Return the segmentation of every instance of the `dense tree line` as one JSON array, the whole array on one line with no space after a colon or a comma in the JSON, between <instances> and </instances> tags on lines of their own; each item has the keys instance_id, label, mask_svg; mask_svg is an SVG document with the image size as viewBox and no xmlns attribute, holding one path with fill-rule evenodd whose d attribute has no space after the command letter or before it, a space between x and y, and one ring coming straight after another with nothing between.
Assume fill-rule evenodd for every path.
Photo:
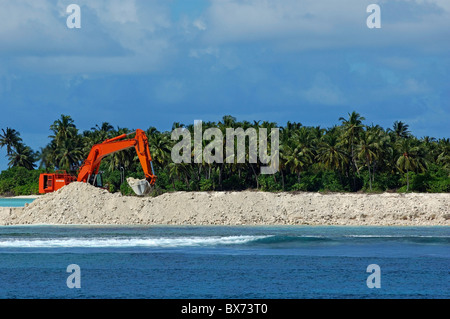
<instances>
[{"instance_id":1,"label":"dense tree line","mask_svg":"<svg viewBox=\"0 0 450 319\"><path fill-rule=\"evenodd\" d=\"M280 129L279 172L273 175L260 175L261 162L249 163L248 159L243 163L188 163L174 164L171 158L172 147L178 142L171 139L171 131L161 132L154 127L146 129L158 181L153 194L176 190L203 191L257 189L268 191L391 191L450 192L450 138L437 139L427 136L419 138L412 135L407 124L397 120L388 130L376 125L364 125L365 118L354 111L346 117L341 117L338 124L329 128L303 126L301 123L289 122L283 127L268 121L238 121L232 116L224 116L220 122L203 122L203 130L213 127L219 128L223 133L225 147L226 128L255 128ZM108 123L103 123L83 132L79 132L71 116L63 115L50 126L50 143L36 152L25 145L16 130L7 127L0 135L0 147L6 148L10 169L0 174L0 193L12 193L37 192L37 182L24 178L14 179L14 174L25 175L24 170L34 170L33 179L43 171L63 170L75 172L86 157L93 145L124 133L131 133L133 129L114 127ZM103 178L110 190L131 193L123 179L128 176L142 178L143 174L134 148L109 155L102 163ZM174 123L172 129L184 127L194 136L194 125ZM23 185L16 185L20 179ZM203 141L206 146L210 141Z\"/></svg>"}]
</instances>

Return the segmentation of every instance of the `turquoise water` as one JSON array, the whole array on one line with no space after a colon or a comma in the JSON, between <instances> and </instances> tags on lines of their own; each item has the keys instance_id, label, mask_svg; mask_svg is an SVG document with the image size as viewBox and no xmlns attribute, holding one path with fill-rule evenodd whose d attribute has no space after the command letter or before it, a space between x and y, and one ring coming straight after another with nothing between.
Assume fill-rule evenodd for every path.
<instances>
[{"instance_id":1,"label":"turquoise water","mask_svg":"<svg viewBox=\"0 0 450 319\"><path fill-rule=\"evenodd\" d=\"M272 227L91 227L8 226L0 228L0 298L110 298L195 299L202 298L241 299L384 298L450 298L450 227L342 227L294 226ZM67 266L78 264L81 288L67 288ZM369 288L367 267L373 263L380 267L381 288Z\"/></svg>"},{"instance_id":2,"label":"turquoise water","mask_svg":"<svg viewBox=\"0 0 450 319\"><path fill-rule=\"evenodd\" d=\"M24 207L27 203L29 204L33 202L34 200L35 199L23 198L0 198L0 207Z\"/></svg>"}]
</instances>

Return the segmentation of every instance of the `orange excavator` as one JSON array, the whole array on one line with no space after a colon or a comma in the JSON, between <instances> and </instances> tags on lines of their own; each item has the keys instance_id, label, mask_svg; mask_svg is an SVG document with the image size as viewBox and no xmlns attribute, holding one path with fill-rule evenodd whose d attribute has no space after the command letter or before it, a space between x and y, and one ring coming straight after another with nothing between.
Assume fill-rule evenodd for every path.
<instances>
[{"instance_id":1,"label":"orange excavator","mask_svg":"<svg viewBox=\"0 0 450 319\"><path fill-rule=\"evenodd\" d=\"M147 136L143 130L137 129L136 131L128 134L123 134L114 138L108 139L101 143L93 146L88 156L81 167L78 172L78 177L63 171L57 171L54 173L44 173L40 175L39 184L39 192L43 194L53 192L75 181L88 183L98 187L102 187L102 181L99 169L102 159L106 156L120 151L134 147L138 156L146 178L142 180L128 179L126 180L137 195L144 195L148 193L155 184L156 180L152 163L152 159L150 154ZM123 139L133 134L135 134L135 138Z\"/></svg>"}]
</instances>

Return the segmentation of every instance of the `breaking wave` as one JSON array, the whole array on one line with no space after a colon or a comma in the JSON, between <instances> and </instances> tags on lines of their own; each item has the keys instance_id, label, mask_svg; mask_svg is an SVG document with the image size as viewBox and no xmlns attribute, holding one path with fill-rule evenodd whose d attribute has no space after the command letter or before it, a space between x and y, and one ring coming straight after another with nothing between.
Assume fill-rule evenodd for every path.
<instances>
[{"instance_id":1,"label":"breaking wave","mask_svg":"<svg viewBox=\"0 0 450 319\"><path fill-rule=\"evenodd\" d=\"M232 246L271 248L269 247L279 248L303 247L306 245L324 245L365 243L369 244L378 243L397 242L421 244L450 244L450 236L435 236L371 235L346 235L342 236L308 235L246 235L224 236L198 236L150 237L146 236L140 237L128 237L124 236L114 237L81 237L23 238L12 237L10 233L7 238L0 238L0 248L111 248L125 248L129 247L156 248L199 247Z\"/></svg>"},{"instance_id":2,"label":"breaking wave","mask_svg":"<svg viewBox=\"0 0 450 319\"><path fill-rule=\"evenodd\" d=\"M234 245L245 244L249 242L261 239L269 236L225 236L221 237L212 236L208 237L174 237L144 238L140 237L136 238L63 238L33 239L15 239L13 238L0 240L0 248L70 248L73 247L96 248L147 247L179 247L206 246L229 245Z\"/></svg>"}]
</instances>

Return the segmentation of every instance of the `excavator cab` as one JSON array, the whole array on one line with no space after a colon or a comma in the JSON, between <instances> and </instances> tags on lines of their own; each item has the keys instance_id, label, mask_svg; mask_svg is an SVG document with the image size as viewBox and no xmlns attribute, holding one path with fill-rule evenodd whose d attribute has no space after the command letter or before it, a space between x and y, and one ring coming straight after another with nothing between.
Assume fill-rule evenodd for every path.
<instances>
[{"instance_id":1,"label":"excavator cab","mask_svg":"<svg viewBox=\"0 0 450 319\"><path fill-rule=\"evenodd\" d=\"M90 176L88 180L88 183L96 187L103 188L103 182L102 173L104 172L100 172L96 174Z\"/></svg>"}]
</instances>

